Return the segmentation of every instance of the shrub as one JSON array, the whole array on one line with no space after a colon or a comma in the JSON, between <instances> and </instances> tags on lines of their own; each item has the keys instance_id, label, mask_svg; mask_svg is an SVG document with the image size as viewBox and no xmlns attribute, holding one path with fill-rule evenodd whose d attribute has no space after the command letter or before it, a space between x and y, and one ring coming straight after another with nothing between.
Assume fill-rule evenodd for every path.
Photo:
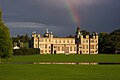
<instances>
[{"instance_id":1,"label":"shrub","mask_svg":"<svg viewBox=\"0 0 120 80\"><path fill-rule=\"evenodd\" d=\"M29 49L25 48L20 48L22 49L17 49L13 50L13 55L29 55L40 54L40 49L30 48Z\"/></svg>"}]
</instances>

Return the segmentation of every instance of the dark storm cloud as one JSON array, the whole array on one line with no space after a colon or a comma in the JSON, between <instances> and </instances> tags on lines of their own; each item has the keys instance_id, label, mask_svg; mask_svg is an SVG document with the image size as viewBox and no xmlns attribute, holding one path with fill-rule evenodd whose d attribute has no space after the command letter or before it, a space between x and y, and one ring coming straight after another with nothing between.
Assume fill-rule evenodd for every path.
<instances>
[{"instance_id":1,"label":"dark storm cloud","mask_svg":"<svg viewBox=\"0 0 120 80\"><path fill-rule=\"evenodd\" d=\"M71 20L69 12L64 2L64 0L0 0L0 4L2 8L3 12L3 20L7 22L27 22L38 23L42 23L50 26L45 27L43 28L39 27L41 33L46 28L50 28L53 32L60 35L62 30L62 34L65 35L74 34L75 32L75 26L73 21ZM120 0L72 0L76 6L76 8L80 17L80 24L82 29L85 29L91 32L94 31L101 32L105 31L110 32L116 29L120 28L120 9L119 11L120 5ZM11 27L10 28L13 34L16 32L17 28L12 29L13 25L12 23L11 24L9 23L9 24ZM33 26L33 29L27 27L24 28L30 32L27 33L29 33L33 30L35 26ZM17 24L21 26L17 26L22 28L23 24ZM51 27L52 24L55 27ZM15 27L16 25L14 23Z\"/></svg>"}]
</instances>

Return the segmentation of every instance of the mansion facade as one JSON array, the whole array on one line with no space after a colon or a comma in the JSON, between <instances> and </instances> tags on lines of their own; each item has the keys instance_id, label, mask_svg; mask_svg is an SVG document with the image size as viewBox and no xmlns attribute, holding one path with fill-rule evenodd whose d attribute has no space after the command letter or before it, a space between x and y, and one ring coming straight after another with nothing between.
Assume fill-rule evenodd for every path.
<instances>
[{"instance_id":1,"label":"mansion facade","mask_svg":"<svg viewBox=\"0 0 120 80\"><path fill-rule=\"evenodd\" d=\"M76 37L74 38L55 38L52 33L53 32L49 33L47 28L45 35L44 33L44 37L43 38L40 34L36 34L34 31L32 34L32 38L30 42L30 47L33 48L39 48L40 50L40 54L76 54L77 50L78 52L78 54L98 54L98 35L97 33L93 33L90 37L90 35L83 36L79 28L77 28L76 35ZM76 39L77 37L77 41Z\"/></svg>"}]
</instances>

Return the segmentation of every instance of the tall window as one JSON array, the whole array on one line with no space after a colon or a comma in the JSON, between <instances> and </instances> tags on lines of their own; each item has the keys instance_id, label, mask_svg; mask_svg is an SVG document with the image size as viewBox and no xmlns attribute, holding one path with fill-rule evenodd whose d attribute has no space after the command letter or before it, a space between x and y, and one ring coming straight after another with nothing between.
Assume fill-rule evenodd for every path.
<instances>
[{"instance_id":1,"label":"tall window","mask_svg":"<svg viewBox=\"0 0 120 80\"><path fill-rule=\"evenodd\" d=\"M45 42L47 42L47 39L45 39Z\"/></svg>"},{"instance_id":2,"label":"tall window","mask_svg":"<svg viewBox=\"0 0 120 80\"><path fill-rule=\"evenodd\" d=\"M67 43L69 43L69 40L67 40Z\"/></svg>"},{"instance_id":3,"label":"tall window","mask_svg":"<svg viewBox=\"0 0 120 80\"><path fill-rule=\"evenodd\" d=\"M60 51L60 47L58 47L58 51Z\"/></svg>"},{"instance_id":4,"label":"tall window","mask_svg":"<svg viewBox=\"0 0 120 80\"><path fill-rule=\"evenodd\" d=\"M88 43L88 40L86 40L86 43Z\"/></svg>"},{"instance_id":5,"label":"tall window","mask_svg":"<svg viewBox=\"0 0 120 80\"><path fill-rule=\"evenodd\" d=\"M45 48L47 48L47 44L45 44Z\"/></svg>"},{"instance_id":6,"label":"tall window","mask_svg":"<svg viewBox=\"0 0 120 80\"><path fill-rule=\"evenodd\" d=\"M57 40L54 42L57 43Z\"/></svg>"},{"instance_id":7,"label":"tall window","mask_svg":"<svg viewBox=\"0 0 120 80\"><path fill-rule=\"evenodd\" d=\"M86 45L86 49L88 49L88 45Z\"/></svg>"},{"instance_id":8,"label":"tall window","mask_svg":"<svg viewBox=\"0 0 120 80\"><path fill-rule=\"evenodd\" d=\"M74 47L74 51L77 51L77 49L78 48Z\"/></svg>"},{"instance_id":9,"label":"tall window","mask_svg":"<svg viewBox=\"0 0 120 80\"><path fill-rule=\"evenodd\" d=\"M70 47L70 51L72 51L72 47Z\"/></svg>"},{"instance_id":10,"label":"tall window","mask_svg":"<svg viewBox=\"0 0 120 80\"><path fill-rule=\"evenodd\" d=\"M65 43L65 40L62 42Z\"/></svg>"},{"instance_id":11,"label":"tall window","mask_svg":"<svg viewBox=\"0 0 120 80\"><path fill-rule=\"evenodd\" d=\"M37 42L37 39L34 41Z\"/></svg>"},{"instance_id":12,"label":"tall window","mask_svg":"<svg viewBox=\"0 0 120 80\"><path fill-rule=\"evenodd\" d=\"M85 45L83 45L83 49L85 49Z\"/></svg>"},{"instance_id":13,"label":"tall window","mask_svg":"<svg viewBox=\"0 0 120 80\"><path fill-rule=\"evenodd\" d=\"M59 40L59 43L61 43L61 40Z\"/></svg>"},{"instance_id":14,"label":"tall window","mask_svg":"<svg viewBox=\"0 0 120 80\"><path fill-rule=\"evenodd\" d=\"M71 43L73 43L73 40L71 40Z\"/></svg>"},{"instance_id":15,"label":"tall window","mask_svg":"<svg viewBox=\"0 0 120 80\"><path fill-rule=\"evenodd\" d=\"M62 51L64 51L64 47L62 47Z\"/></svg>"}]
</instances>

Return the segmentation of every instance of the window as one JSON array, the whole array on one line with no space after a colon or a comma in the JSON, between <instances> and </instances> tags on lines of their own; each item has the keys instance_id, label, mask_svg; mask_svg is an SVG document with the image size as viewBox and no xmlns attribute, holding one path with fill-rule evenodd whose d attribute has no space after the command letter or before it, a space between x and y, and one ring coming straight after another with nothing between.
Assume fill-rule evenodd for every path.
<instances>
[{"instance_id":1,"label":"window","mask_svg":"<svg viewBox=\"0 0 120 80\"><path fill-rule=\"evenodd\" d=\"M71 43L73 43L73 40L71 40Z\"/></svg>"},{"instance_id":2,"label":"window","mask_svg":"<svg viewBox=\"0 0 120 80\"><path fill-rule=\"evenodd\" d=\"M69 43L69 40L66 42Z\"/></svg>"},{"instance_id":3,"label":"window","mask_svg":"<svg viewBox=\"0 0 120 80\"><path fill-rule=\"evenodd\" d=\"M70 51L72 51L72 47L70 47Z\"/></svg>"},{"instance_id":4,"label":"window","mask_svg":"<svg viewBox=\"0 0 120 80\"><path fill-rule=\"evenodd\" d=\"M62 47L62 51L64 51L64 47Z\"/></svg>"},{"instance_id":5,"label":"window","mask_svg":"<svg viewBox=\"0 0 120 80\"><path fill-rule=\"evenodd\" d=\"M93 49L94 49L94 45L90 45L90 48Z\"/></svg>"},{"instance_id":6,"label":"window","mask_svg":"<svg viewBox=\"0 0 120 80\"><path fill-rule=\"evenodd\" d=\"M88 40L86 40L86 43L88 43Z\"/></svg>"},{"instance_id":7,"label":"window","mask_svg":"<svg viewBox=\"0 0 120 80\"><path fill-rule=\"evenodd\" d=\"M84 43L85 43L84 39L83 42Z\"/></svg>"},{"instance_id":8,"label":"window","mask_svg":"<svg viewBox=\"0 0 120 80\"><path fill-rule=\"evenodd\" d=\"M47 42L47 39L45 39L45 42Z\"/></svg>"},{"instance_id":9,"label":"window","mask_svg":"<svg viewBox=\"0 0 120 80\"><path fill-rule=\"evenodd\" d=\"M88 51L85 52L88 53Z\"/></svg>"},{"instance_id":10,"label":"window","mask_svg":"<svg viewBox=\"0 0 120 80\"><path fill-rule=\"evenodd\" d=\"M65 40L62 42L65 43Z\"/></svg>"},{"instance_id":11,"label":"window","mask_svg":"<svg viewBox=\"0 0 120 80\"><path fill-rule=\"evenodd\" d=\"M86 45L86 49L88 49L88 45Z\"/></svg>"},{"instance_id":12,"label":"window","mask_svg":"<svg viewBox=\"0 0 120 80\"><path fill-rule=\"evenodd\" d=\"M57 40L54 42L57 43Z\"/></svg>"},{"instance_id":13,"label":"window","mask_svg":"<svg viewBox=\"0 0 120 80\"><path fill-rule=\"evenodd\" d=\"M53 47L56 48L56 46Z\"/></svg>"},{"instance_id":14,"label":"window","mask_svg":"<svg viewBox=\"0 0 120 80\"><path fill-rule=\"evenodd\" d=\"M78 48L74 47L74 51L77 51L77 49Z\"/></svg>"},{"instance_id":15,"label":"window","mask_svg":"<svg viewBox=\"0 0 120 80\"><path fill-rule=\"evenodd\" d=\"M60 51L60 47L58 47L58 51Z\"/></svg>"},{"instance_id":16,"label":"window","mask_svg":"<svg viewBox=\"0 0 120 80\"><path fill-rule=\"evenodd\" d=\"M59 40L59 43L61 43L61 40Z\"/></svg>"},{"instance_id":17,"label":"window","mask_svg":"<svg viewBox=\"0 0 120 80\"><path fill-rule=\"evenodd\" d=\"M82 52L85 53L85 51Z\"/></svg>"},{"instance_id":18,"label":"window","mask_svg":"<svg viewBox=\"0 0 120 80\"><path fill-rule=\"evenodd\" d=\"M94 43L94 40L90 40L91 43Z\"/></svg>"},{"instance_id":19,"label":"window","mask_svg":"<svg viewBox=\"0 0 120 80\"><path fill-rule=\"evenodd\" d=\"M45 48L47 48L47 44L45 44Z\"/></svg>"},{"instance_id":20,"label":"window","mask_svg":"<svg viewBox=\"0 0 120 80\"><path fill-rule=\"evenodd\" d=\"M40 39L39 42L43 42L43 39Z\"/></svg>"},{"instance_id":21,"label":"window","mask_svg":"<svg viewBox=\"0 0 120 80\"><path fill-rule=\"evenodd\" d=\"M98 43L97 39L96 42L97 43Z\"/></svg>"},{"instance_id":22,"label":"window","mask_svg":"<svg viewBox=\"0 0 120 80\"><path fill-rule=\"evenodd\" d=\"M44 48L44 44L40 44L40 47L43 48Z\"/></svg>"},{"instance_id":23,"label":"window","mask_svg":"<svg viewBox=\"0 0 120 80\"><path fill-rule=\"evenodd\" d=\"M50 42L51 42L50 38L49 41Z\"/></svg>"},{"instance_id":24,"label":"window","mask_svg":"<svg viewBox=\"0 0 120 80\"><path fill-rule=\"evenodd\" d=\"M85 45L83 45L83 49L85 49Z\"/></svg>"},{"instance_id":25,"label":"window","mask_svg":"<svg viewBox=\"0 0 120 80\"><path fill-rule=\"evenodd\" d=\"M94 51L90 51L90 53L94 53Z\"/></svg>"},{"instance_id":26,"label":"window","mask_svg":"<svg viewBox=\"0 0 120 80\"><path fill-rule=\"evenodd\" d=\"M40 50L41 53L43 53L43 50Z\"/></svg>"},{"instance_id":27,"label":"window","mask_svg":"<svg viewBox=\"0 0 120 80\"><path fill-rule=\"evenodd\" d=\"M45 50L45 53L47 53L47 50Z\"/></svg>"}]
</instances>

